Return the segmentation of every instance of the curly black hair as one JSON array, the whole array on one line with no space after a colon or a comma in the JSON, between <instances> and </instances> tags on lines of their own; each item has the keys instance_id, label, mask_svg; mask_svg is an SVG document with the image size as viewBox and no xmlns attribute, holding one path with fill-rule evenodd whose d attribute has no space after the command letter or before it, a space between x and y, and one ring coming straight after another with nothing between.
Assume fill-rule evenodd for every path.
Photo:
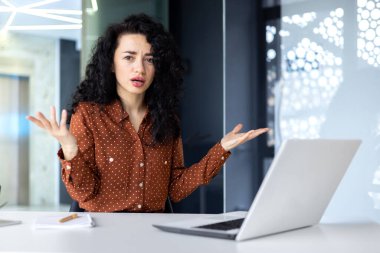
<instances>
[{"instance_id":1,"label":"curly black hair","mask_svg":"<svg viewBox=\"0 0 380 253\"><path fill-rule=\"evenodd\" d=\"M179 98L182 90L183 76L184 69L173 37L164 29L163 25L155 21L150 17L144 14L130 15L121 23L110 25L103 36L99 37L93 51L85 72L85 78L79 85L73 96L73 100L70 111L70 115L75 112L76 108L80 102L93 102L102 105L106 105L112 103L115 99L119 99L116 87L116 79L115 74L112 70L114 53L118 45L118 40L121 35L128 34L140 34L145 35L148 43L152 46L155 71L154 81L145 93L145 102L148 107L153 126L151 131L155 143L161 143L165 140L177 138L180 134L180 127L178 111L179 107Z\"/></svg>"}]
</instances>

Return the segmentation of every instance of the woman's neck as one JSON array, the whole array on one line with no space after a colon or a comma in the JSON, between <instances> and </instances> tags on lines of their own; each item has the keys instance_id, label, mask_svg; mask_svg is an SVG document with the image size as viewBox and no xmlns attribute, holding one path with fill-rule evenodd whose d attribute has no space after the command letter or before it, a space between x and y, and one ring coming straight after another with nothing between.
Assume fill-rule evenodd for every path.
<instances>
[{"instance_id":1,"label":"woman's neck","mask_svg":"<svg viewBox=\"0 0 380 253\"><path fill-rule=\"evenodd\" d=\"M133 114L137 114L145 112L146 108L146 106L144 102L144 95L142 94L137 95L135 94L131 94L129 95L125 95L122 97L120 97L121 103L123 108L129 115Z\"/></svg>"}]
</instances>

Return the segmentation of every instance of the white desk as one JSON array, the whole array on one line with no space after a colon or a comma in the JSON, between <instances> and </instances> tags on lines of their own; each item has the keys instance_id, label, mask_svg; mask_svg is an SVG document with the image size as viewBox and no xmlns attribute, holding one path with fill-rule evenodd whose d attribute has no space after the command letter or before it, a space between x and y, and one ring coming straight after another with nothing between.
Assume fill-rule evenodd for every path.
<instances>
[{"instance_id":1,"label":"white desk","mask_svg":"<svg viewBox=\"0 0 380 253\"><path fill-rule=\"evenodd\" d=\"M51 212L0 212L0 219L10 219L23 220L22 224L0 228L0 252L8 251L17 252L136 252L190 253L225 252L231 253L236 252L263 253L269 252L294 253L325 253L329 252L356 253L360 252L371 253L380 253L380 225L375 223L337 224L325 224L284 233L241 242L219 239L169 233L155 229L151 224L155 223L178 220L195 216L190 214L134 214L114 213L110 214L98 213L91 214L98 226L88 229L62 230L36 230L31 227L36 217L56 214Z\"/></svg>"}]
</instances>

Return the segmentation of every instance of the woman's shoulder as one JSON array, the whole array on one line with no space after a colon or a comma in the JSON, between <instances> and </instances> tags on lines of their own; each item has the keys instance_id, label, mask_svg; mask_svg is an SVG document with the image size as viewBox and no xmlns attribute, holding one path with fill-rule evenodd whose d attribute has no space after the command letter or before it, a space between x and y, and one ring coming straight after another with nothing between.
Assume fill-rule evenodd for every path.
<instances>
[{"instance_id":1,"label":"woman's shoulder","mask_svg":"<svg viewBox=\"0 0 380 253\"><path fill-rule=\"evenodd\" d=\"M91 114L96 113L100 111L101 105L98 104L94 102L79 102L75 109L75 113L79 112L80 113L86 113Z\"/></svg>"}]
</instances>

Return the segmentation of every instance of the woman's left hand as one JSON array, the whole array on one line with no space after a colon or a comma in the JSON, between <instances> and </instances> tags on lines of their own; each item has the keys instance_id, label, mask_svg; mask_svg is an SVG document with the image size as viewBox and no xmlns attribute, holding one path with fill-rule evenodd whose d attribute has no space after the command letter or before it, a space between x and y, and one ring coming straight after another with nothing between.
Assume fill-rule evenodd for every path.
<instances>
[{"instance_id":1,"label":"woman's left hand","mask_svg":"<svg viewBox=\"0 0 380 253\"><path fill-rule=\"evenodd\" d=\"M243 126L242 124L239 124L235 126L235 127L232 131L227 134L222 138L221 143L222 147L227 151L229 151L234 148L270 130L268 129L270 128L262 128L254 130L251 130L247 132L243 133L239 133Z\"/></svg>"}]
</instances>

